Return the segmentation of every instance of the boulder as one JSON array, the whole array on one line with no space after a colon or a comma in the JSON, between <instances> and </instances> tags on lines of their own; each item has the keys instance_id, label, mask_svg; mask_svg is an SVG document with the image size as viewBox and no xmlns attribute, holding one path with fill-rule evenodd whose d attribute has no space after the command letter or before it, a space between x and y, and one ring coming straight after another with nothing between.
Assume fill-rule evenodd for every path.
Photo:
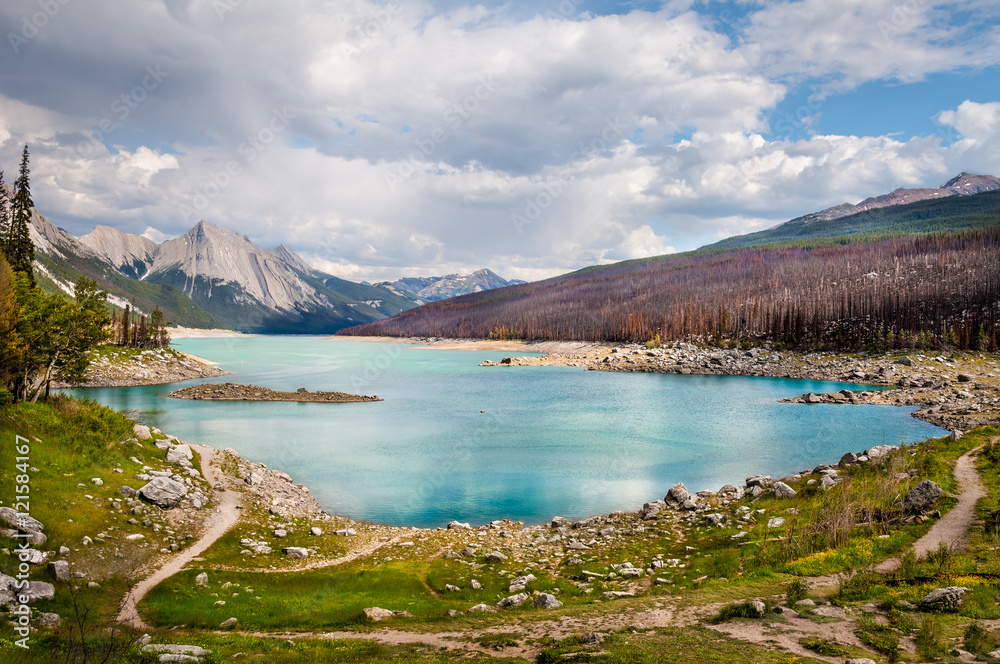
<instances>
[{"instance_id":1,"label":"boulder","mask_svg":"<svg viewBox=\"0 0 1000 664\"><path fill-rule=\"evenodd\" d=\"M69 563L65 561L56 561L48 563L48 568L50 572L56 580L66 582L70 581L71 577L69 566Z\"/></svg>"},{"instance_id":2,"label":"boulder","mask_svg":"<svg viewBox=\"0 0 1000 664\"><path fill-rule=\"evenodd\" d=\"M367 619L373 622L378 622L389 619L398 617L407 618L413 618L412 614L406 611L392 611L376 607L362 609Z\"/></svg>"},{"instance_id":3,"label":"boulder","mask_svg":"<svg viewBox=\"0 0 1000 664\"><path fill-rule=\"evenodd\" d=\"M812 393L807 393L803 398L803 402L807 404L818 404L823 401L816 395Z\"/></svg>"},{"instance_id":4,"label":"boulder","mask_svg":"<svg viewBox=\"0 0 1000 664\"><path fill-rule=\"evenodd\" d=\"M827 606L819 607L812 610L812 614L817 616L830 618L845 619L847 618L846 612L842 607Z\"/></svg>"},{"instance_id":5,"label":"boulder","mask_svg":"<svg viewBox=\"0 0 1000 664\"><path fill-rule=\"evenodd\" d=\"M965 594L969 591L964 587L946 587L933 590L921 600L921 605L934 609L940 609L955 610L960 608L962 604Z\"/></svg>"},{"instance_id":6,"label":"boulder","mask_svg":"<svg viewBox=\"0 0 1000 664\"><path fill-rule=\"evenodd\" d=\"M664 499L666 505L674 507L683 505L688 500L690 495L683 483L678 483L670 488Z\"/></svg>"},{"instance_id":7,"label":"boulder","mask_svg":"<svg viewBox=\"0 0 1000 664\"><path fill-rule=\"evenodd\" d=\"M874 660L867 658L852 658L845 660L845 664L877 664Z\"/></svg>"},{"instance_id":8,"label":"boulder","mask_svg":"<svg viewBox=\"0 0 1000 664\"><path fill-rule=\"evenodd\" d=\"M167 463L185 465L181 462L190 462L193 457L193 453L190 447L184 444L173 446L168 450L165 459Z\"/></svg>"},{"instance_id":9,"label":"boulder","mask_svg":"<svg viewBox=\"0 0 1000 664\"><path fill-rule=\"evenodd\" d=\"M140 424L136 424L133 428L133 433L134 437L141 441L146 440L152 439L152 435L149 427Z\"/></svg>"},{"instance_id":10,"label":"boulder","mask_svg":"<svg viewBox=\"0 0 1000 664\"><path fill-rule=\"evenodd\" d=\"M282 549L282 551L289 559L305 559L309 557L309 552L307 549L300 547L290 547Z\"/></svg>"},{"instance_id":11,"label":"boulder","mask_svg":"<svg viewBox=\"0 0 1000 664\"><path fill-rule=\"evenodd\" d=\"M837 480L836 476L832 475L824 475L821 479L820 484L821 490L825 491L837 485Z\"/></svg>"},{"instance_id":12,"label":"boulder","mask_svg":"<svg viewBox=\"0 0 1000 664\"><path fill-rule=\"evenodd\" d=\"M232 617L220 623L219 628L225 629L236 626L238 622L237 618Z\"/></svg>"},{"instance_id":13,"label":"boulder","mask_svg":"<svg viewBox=\"0 0 1000 664\"><path fill-rule=\"evenodd\" d=\"M150 482L139 489L139 495L143 498L163 509L172 509L187 495L188 489L183 483L164 477L154 477Z\"/></svg>"},{"instance_id":14,"label":"boulder","mask_svg":"<svg viewBox=\"0 0 1000 664\"><path fill-rule=\"evenodd\" d=\"M474 579L471 579L468 585L468 588L477 590L482 588L481 584L478 580Z\"/></svg>"},{"instance_id":15,"label":"boulder","mask_svg":"<svg viewBox=\"0 0 1000 664\"><path fill-rule=\"evenodd\" d=\"M447 524L447 530L470 530L472 526L468 523L461 523L456 520L451 522Z\"/></svg>"},{"instance_id":16,"label":"boulder","mask_svg":"<svg viewBox=\"0 0 1000 664\"><path fill-rule=\"evenodd\" d=\"M44 530L44 525L39 521L26 514L22 514L11 508L7 507L0 507L0 519L10 527L25 532L40 532Z\"/></svg>"},{"instance_id":17,"label":"boulder","mask_svg":"<svg viewBox=\"0 0 1000 664\"><path fill-rule=\"evenodd\" d=\"M203 572L198 574L195 578L195 584L200 587L208 587L208 576L206 572Z\"/></svg>"},{"instance_id":18,"label":"boulder","mask_svg":"<svg viewBox=\"0 0 1000 664\"><path fill-rule=\"evenodd\" d=\"M137 491L133 488L127 485L123 485L118 489L120 494L127 498L133 498L137 495Z\"/></svg>"},{"instance_id":19,"label":"boulder","mask_svg":"<svg viewBox=\"0 0 1000 664\"><path fill-rule=\"evenodd\" d=\"M527 602L530 596L526 593L518 593L518 594L507 597L498 602L496 606L501 609L510 608L520 606Z\"/></svg>"},{"instance_id":20,"label":"boulder","mask_svg":"<svg viewBox=\"0 0 1000 664\"><path fill-rule=\"evenodd\" d=\"M54 598L55 589L52 584L39 581L29 581L26 588L17 587L20 581L12 577L0 573L0 604L18 603L19 596L26 596L29 603L41 600L50 600Z\"/></svg>"},{"instance_id":21,"label":"boulder","mask_svg":"<svg viewBox=\"0 0 1000 664\"><path fill-rule=\"evenodd\" d=\"M323 534L323 530L318 527L312 527L310 530L310 535L313 536L322 536Z\"/></svg>"},{"instance_id":22,"label":"boulder","mask_svg":"<svg viewBox=\"0 0 1000 664\"><path fill-rule=\"evenodd\" d=\"M737 494L737 487L731 484L727 484L720 488L718 494L724 496L732 494Z\"/></svg>"},{"instance_id":23,"label":"boulder","mask_svg":"<svg viewBox=\"0 0 1000 664\"><path fill-rule=\"evenodd\" d=\"M767 528L779 528L784 526L786 522L785 518L779 517L771 517L767 523Z\"/></svg>"},{"instance_id":24,"label":"boulder","mask_svg":"<svg viewBox=\"0 0 1000 664\"><path fill-rule=\"evenodd\" d=\"M962 373L957 375L958 382L974 382L974 375Z\"/></svg>"},{"instance_id":25,"label":"boulder","mask_svg":"<svg viewBox=\"0 0 1000 664\"><path fill-rule=\"evenodd\" d=\"M486 556L486 562L501 562L507 560L507 556L502 553L498 551L494 551Z\"/></svg>"},{"instance_id":26,"label":"boulder","mask_svg":"<svg viewBox=\"0 0 1000 664\"><path fill-rule=\"evenodd\" d=\"M790 498L796 496L797 492L784 482L778 481L773 486L773 491L776 498Z\"/></svg>"},{"instance_id":27,"label":"boulder","mask_svg":"<svg viewBox=\"0 0 1000 664\"><path fill-rule=\"evenodd\" d=\"M43 613L39 616L38 623L39 627L57 629L61 626L61 617L55 613Z\"/></svg>"},{"instance_id":28,"label":"boulder","mask_svg":"<svg viewBox=\"0 0 1000 664\"><path fill-rule=\"evenodd\" d=\"M551 522L551 528L556 529L562 527L568 526L570 524L569 520L563 517L559 516L554 516Z\"/></svg>"},{"instance_id":29,"label":"boulder","mask_svg":"<svg viewBox=\"0 0 1000 664\"><path fill-rule=\"evenodd\" d=\"M17 549L17 558L23 563L27 563L33 565L44 565L49 555L49 552L43 552L36 549Z\"/></svg>"},{"instance_id":30,"label":"boulder","mask_svg":"<svg viewBox=\"0 0 1000 664\"><path fill-rule=\"evenodd\" d=\"M903 500L903 509L909 511L922 511L930 508L934 506L937 500L943 493L939 486L935 482L928 480L922 480L906 494Z\"/></svg>"},{"instance_id":31,"label":"boulder","mask_svg":"<svg viewBox=\"0 0 1000 664\"><path fill-rule=\"evenodd\" d=\"M263 476L255 472L251 472L244 480L246 484L253 486L261 484L264 480Z\"/></svg>"},{"instance_id":32,"label":"boulder","mask_svg":"<svg viewBox=\"0 0 1000 664\"><path fill-rule=\"evenodd\" d=\"M914 365L914 361L910 357L904 356L896 360L896 364L904 366L910 367Z\"/></svg>"},{"instance_id":33,"label":"boulder","mask_svg":"<svg viewBox=\"0 0 1000 664\"><path fill-rule=\"evenodd\" d=\"M533 607L547 610L562 608L563 605L555 596L548 593L540 593L535 599L533 603Z\"/></svg>"},{"instance_id":34,"label":"boulder","mask_svg":"<svg viewBox=\"0 0 1000 664\"><path fill-rule=\"evenodd\" d=\"M850 452L843 455L838 465L842 467L859 463L858 462L858 455Z\"/></svg>"},{"instance_id":35,"label":"boulder","mask_svg":"<svg viewBox=\"0 0 1000 664\"><path fill-rule=\"evenodd\" d=\"M509 587L509 592L513 593L525 590L528 584L536 579L535 575L529 574L525 576L518 577L511 581Z\"/></svg>"},{"instance_id":36,"label":"boulder","mask_svg":"<svg viewBox=\"0 0 1000 664\"><path fill-rule=\"evenodd\" d=\"M899 447L894 445L880 445L867 450L867 456L871 459L880 458L890 453L899 449Z\"/></svg>"},{"instance_id":37,"label":"boulder","mask_svg":"<svg viewBox=\"0 0 1000 664\"><path fill-rule=\"evenodd\" d=\"M955 441L960 440L963 436L963 432L959 430L953 430L948 436L950 440Z\"/></svg>"},{"instance_id":38,"label":"boulder","mask_svg":"<svg viewBox=\"0 0 1000 664\"><path fill-rule=\"evenodd\" d=\"M772 486L773 481L770 476L762 475L747 477L745 481L745 485L748 489L757 486L764 488Z\"/></svg>"}]
</instances>

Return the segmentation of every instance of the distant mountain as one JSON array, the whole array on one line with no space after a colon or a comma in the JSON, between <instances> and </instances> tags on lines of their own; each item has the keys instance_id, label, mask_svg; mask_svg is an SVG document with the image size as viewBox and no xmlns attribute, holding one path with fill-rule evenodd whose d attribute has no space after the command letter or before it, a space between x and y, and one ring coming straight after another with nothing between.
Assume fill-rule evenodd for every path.
<instances>
[{"instance_id":1,"label":"distant mountain","mask_svg":"<svg viewBox=\"0 0 1000 664\"><path fill-rule=\"evenodd\" d=\"M229 328L247 332L268 333L329 334L347 326L378 320L424 303L422 299L392 287L367 286L342 280L311 268L303 259L283 245L273 250L260 249L250 240L227 229L202 222L183 236L158 244L146 238L125 233L107 226L99 226L79 239L56 227L35 209L30 230L36 249L36 271L44 289L70 293L83 275L97 281L109 294L109 302L121 309L127 304L146 314L159 307L167 320L182 326ZM1 193L10 197L13 191L6 185Z\"/></svg>"},{"instance_id":2,"label":"distant mountain","mask_svg":"<svg viewBox=\"0 0 1000 664\"><path fill-rule=\"evenodd\" d=\"M700 248L699 251L711 251L778 243L792 243L861 235L895 235L979 227L996 224L997 204L1000 199L1000 177L963 173L937 188L917 189L898 189L891 193L867 199L856 205L848 203L797 218L763 231L734 237Z\"/></svg>"},{"instance_id":3,"label":"distant mountain","mask_svg":"<svg viewBox=\"0 0 1000 664\"><path fill-rule=\"evenodd\" d=\"M313 269L299 256L283 245L273 250L262 249L247 238L228 229L201 221L185 235L157 244L143 238L100 226L79 240L124 274L146 283L168 285L182 292L225 326L244 331L270 333L331 333L345 326L381 319L422 303L418 298L382 288L344 281Z\"/></svg>"},{"instance_id":4,"label":"distant mountain","mask_svg":"<svg viewBox=\"0 0 1000 664\"><path fill-rule=\"evenodd\" d=\"M397 289L411 293L427 301L435 301L472 293L526 283L520 280L506 280L488 269L482 269L468 275L453 274L442 277L403 278L391 283Z\"/></svg>"}]
</instances>

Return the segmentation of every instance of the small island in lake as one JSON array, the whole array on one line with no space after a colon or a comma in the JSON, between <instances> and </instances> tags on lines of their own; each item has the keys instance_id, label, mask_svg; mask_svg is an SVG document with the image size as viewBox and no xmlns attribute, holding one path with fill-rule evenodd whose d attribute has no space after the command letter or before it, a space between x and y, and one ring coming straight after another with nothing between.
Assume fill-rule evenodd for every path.
<instances>
[{"instance_id":1,"label":"small island in lake","mask_svg":"<svg viewBox=\"0 0 1000 664\"><path fill-rule=\"evenodd\" d=\"M166 397L180 399L219 401L264 401L346 403L382 401L381 397L357 395L340 392L310 392L304 388L300 388L295 392L284 392L253 385L243 385L231 383L207 384L190 387L170 393Z\"/></svg>"}]
</instances>

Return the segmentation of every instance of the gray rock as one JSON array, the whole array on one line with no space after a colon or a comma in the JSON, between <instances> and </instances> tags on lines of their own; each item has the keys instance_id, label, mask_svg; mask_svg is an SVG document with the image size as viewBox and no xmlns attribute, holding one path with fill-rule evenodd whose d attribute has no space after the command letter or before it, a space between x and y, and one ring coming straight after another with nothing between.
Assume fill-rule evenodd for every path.
<instances>
[{"instance_id":1,"label":"gray rock","mask_svg":"<svg viewBox=\"0 0 1000 664\"><path fill-rule=\"evenodd\" d=\"M468 585L468 588L477 590L482 588L481 584L478 580L474 579L471 579Z\"/></svg>"},{"instance_id":2,"label":"gray rock","mask_svg":"<svg viewBox=\"0 0 1000 664\"><path fill-rule=\"evenodd\" d=\"M934 482L929 480L922 480L906 494L903 500L903 509L909 511L921 511L933 507L938 499L943 493L939 486Z\"/></svg>"},{"instance_id":3,"label":"gray rock","mask_svg":"<svg viewBox=\"0 0 1000 664\"><path fill-rule=\"evenodd\" d=\"M496 606L501 609L510 608L520 606L527 602L530 596L526 593L518 593L518 594L507 597L498 602Z\"/></svg>"},{"instance_id":4,"label":"gray rock","mask_svg":"<svg viewBox=\"0 0 1000 664\"><path fill-rule=\"evenodd\" d=\"M563 605L555 596L547 593L540 593L535 599L533 603L533 607L547 610L562 608Z\"/></svg>"},{"instance_id":5,"label":"gray rock","mask_svg":"<svg viewBox=\"0 0 1000 664\"><path fill-rule=\"evenodd\" d=\"M767 523L767 528L779 528L785 526L786 520L782 517L771 517Z\"/></svg>"},{"instance_id":6,"label":"gray rock","mask_svg":"<svg viewBox=\"0 0 1000 664\"><path fill-rule=\"evenodd\" d=\"M468 609L467 613L492 613L496 611L495 607L490 606L485 604L478 604Z\"/></svg>"},{"instance_id":7,"label":"gray rock","mask_svg":"<svg viewBox=\"0 0 1000 664\"><path fill-rule=\"evenodd\" d=\"M376 607L362 609L367 619L373 622L378 622L393 618L413 618L412 614L406 611L392 611Z\"/></svg>"},{"instance_id":8,"label":"gray rock","mask_svg":"<svg viewBox=\"0 0 1000 664\"><path fill-rule=\"evenodd\" d=\"M0 604L13 603L17 603L20 596L26 596L29 603L41 600L50 600L54 598L55 593L55 589L53 585L49 583L38 581L29 581L27 588L22 588L18 587L19 581L13 577L0 574Z\"/></svg>"},{"instance_id":9,"label":"gray rock","mask_svg":"<svg viewBox=\"0 0 1000 664\"><path fill-rule=\"evenodd\" d=\"M764 602L760 600L752 600L747 602L748 606L756 612L758 616L763 616L766 611L766 606Z\"/></svg>"},{"instance_id":10,"label":"gray rock","mask_svg":"<svg viewBox=\"0 0 1000 664\"><path fill-rule=\"evenodd\" d=\"M48 564L48 568L50 572L56 580L66 582L70 581L71 577L69 566L69 563L65 561L53 561Z\"/></svg>"},{"instance_id":11,"label":"gray rock","mask_svg":"<svg viewBox=\"0 0 1000 664\"><path fill-rule=\"evenodd\" d=\"M461 589L457 586L450 584L446 584L445 586L445 590L449 592L459 592Z\"/></svg>"},{"instance_id":12,"label":"gray rock","mask_svg":"<svg viewBox=\"0 0 1000 664\"><path fill-rule=\"evenodd\" d=\"M186 655L198 658L205 657L213 651L197 646L174 644L148 644L141 647L141 653L148 654L166 653L178 655Z\"/></svg>"},{"instance_id":13,"label":"gray rock","mask_svg":"<svg viewBox=\"0 0 1000 664\"><path fill-rule=\"evenodd\" d=\"M709 524L715 526L720 526L726 519L726 515L719 513L712 513L704 516L705 521Z\"/></svg>"},{"instance_id":14,"label":"gray rock","mask_svg":"<svg viewBox=\"0 0 1000 664\"><path fill-rule=\"evenodd\" d=\"M183 444L172 447L168 450L165 459L167 463L184 465L181 463L185 461L190 462L193 457L193 452L189 446Z\"/></svg>"},{"instance_id":15,"label":"gray rock","mask_svg":"<svg viewBox=\"0 0 1000 664\"><path fill-rule=\"evenodd\" d=\"M914 362L911 358L907 356L903 356L896 360L896 364L905 366L910 367L914 366Z\"/></svg>"},{"instance_id":16,"label":"gray rock","mask_svg":"<svg viewBox=\"0 0 1000 664\"><path fill-rule=\"evenodd\" d=\"M119 488L119 493L120 493L127 498L134 498L138 492L133 488L129 486L125 485Z\"/></svg>"},{"instance_id":17,"label":"gray rock","mask_svg":"<svg viewBox=\"0 0 1000 664\"><path fill-rule=\"evenodd\" d=\"M960 440L963 436L963 432L959 430L953 430L949 435L949 439L953 441Z\"/></svg>"},{"instance_id":18,"label":"gray rock","mask_svg":"<svg viewBox=\"0 0 1000 664\"><path fill-rule=\"evenodd\" d=\"M757 486L763 487L765 488L771 486L773 482L771 476L761 475L747 477L745 481L745 485L748 489Z\"/></svg>"},{"instance_id":19,"label":"gray rock","mask_svg":"<svg viewBox=\"0 0 1000 664\"><path fill-rule=\"evenodd\" d=\"M559 516L554 516L551 522L551 527L554 529L567 526L570 524L569 520L563 517Z\"/></svg>"},{"instance_id":20,"label":"gray rock","mask_svg":"<svg viewBox=\"0 0 1000 664\"><path fill-rule=\"evenodd\" d=\"M961 607L964 597L968 590L966 587L947 587L937 589L932 591L921 600L921 604L927 607L942 609L957 609Z\"/></svg>"},{"instance_id":21,"label":"gray rock","mask_svg":"<svg viewBox=\"0 0 1000 664\"><path fill-rule=\"evenodd\" d=\"M737 487L731 484L727 484L720 488L718 493L723 496L737 493Z\"/></svg>"},{"instance_id":22,"label":"gray rock","mask_svg":"<svg viewBox=\"0 0 1000 664\"><path fill-rule=\"evenodd\" d=\"M665 503L670 506L681 506L688 500L690 495L683 483L677 483L669 489L667 494L664 499Z\"/></svg>"},{"instance_id":23,"label":"gray rock","mask_svg":"<svg viewBox=\"0 0 1000 664\"><path fill-rule=\"evenodd\" d=\"M307 549L300 547L290 547L282 549L282 551L289 559L305 559L309 557L309 552Z\"/></svg>"},{"instance_id":24,"label":"gray rock","mask_svg":"<svg viewBox=\"0 0 1000 664\"><path fill-rule=\"evenodd\" d=\"M447 524L447 530L470 530L472 526L468 523L461 523L457 521L453 521Z\"/></svg>"},{"instance_id":25,"label":"gray rock","mask_svg":"<svg viewBox=\"0 0 1000 664\"><path fill-rule=\"evenodd\" d=\"M502 553L498 551L494 551L486 556L486 562L501 562L507 560L507 556Z\"/></svg>"},{"instance_id":26,"label":"gray rock","mask_svg":"<svg viewBox=\"0 0 1000 664\"><path fill-rule=\"evenodd\" d=\"M845 664L876 664L875 661L868 658L853 658L845 660Z\"/></svg>"},{"instance_id":27,"label":"gray rock","mask_svg":"<svg viewBox=\"0 0 1000 664\"><path fill-rule=\"evenodd\" d=\"M208 587L208 576L206 572L203 572L198 574L195 578L195 584L200 587Z\"/></svg>"},{"instance_id":28,"label":"gray rock","mask_svg":"<svg viewBox=\"0 0 1000 664\"><path fill-rule=\"evenodd\" d=\"M838 465L842 467L858 463L858 455L857 455L848 451L841 459Z\"/></svg>"},{"instance_id":29,"label":"gray rock","mask_svg":"<svg viewBox=\"0 0 1000 664\"><path fill-rule=\"evenodd\" d=\"M812 610L812 614L823 617L842 619L847 619L846 611L842 607L826 606L822 607L819 607Z\"/></svg>"},{"instance_id":30,"label":"gray rock","mask_svg":"<svg viewBox=\"0 0 1000 664\"><path fill-rule=\"evenodd\" d=\"M790 498L796 496L797 492L784 482L779 481L773 484L773 491L776 498Z\"/></svg>"},{"instance_id":31,"label":"gray rock","mask_svg":"<svg viewBox=\"0 0 1000 664\"><path fill-rule=\"evenodd\" d=\"M970 374L966 374L962 373L957 375L958 382L974 382L974 376Z\"/></svg>"},{"instance_id":32,"label":"gray rock","mask_svg":"<svg viewBox=\"0 0 1000 664\"><path fill-rule=\"evenodd\" d=\"M684 510L689 511L696 509L698 506L698 497L695 495L689 495L689 496L680 507Z\"/></svg>"},{"instance_id":33,"label":"gray rock","mask_svg":"<svg viewBox=\"0 0 1000 664\"><path fill-rule=\"evenodd\" d=\"M55 613L43 613L39 616L38 623L39 627L58 629L61 625L61 617Z\"/></svg>"},{"instance_id":34,"label":"gray rock","mask_svg":"<svg viewBox=\"0 0 1000 664\"><path fill-rule=\"evenodd\" d=\"M22 514L11 508L7 507L0 507L0 520L7 524L11 528L25 532L40 532L44 530L44 525L39 521L26 514Z\"/></svg>"},{"instance_id":35,"label":"gray rock","mask_svg":"<svg viewBox=\"0 0 1000 664\"><path fill-rule=\"evenodd\" d=\"M536 578L532 573L525 576L518 577L511 581L509 587L509 592L513 593L522 591L526 589L529 583L536 580Z\"/></svg>"},{"instance_id":36,"label":"gray rock","mask_svg":"<svg viewBox=\"0 0 1000 664\"><path fill-rule=\"evenodd\" d=\"M894 445L880 445L867 450L867 456L871 459L880 458L889 454L890 453L899 449L899 447Z\"/></svg>"},{"instance_id":37,"label":"gray rock","mask_svg":"<svg viewBox=\"0 0 1000 664\"><path fill-rule=\"evenodd\" d=\"M26 562L32 565L41 565L45 564L50 552L43 552L36 549L30 549L22 550L18 549L17 556L21 562Z\"/></svg>"},{"instance_id":38,"label":"gray rock","mask_svg":"<svg viewBox=\"0 0 1000 664\"><path fill-rule=\"evenodd\" d=\"M245 478L245 483L249 485L254 486L261 484L264 480L263 476L255 472L251 472L250 475Z\"/></svg>"},{"instance_id":39,"label":"gray rock","mask_svg":"<svg viewBox=\"0 0 1000 664\"><path fill-rule=\"evenodd\" d=\"M821 490L825 491L837 485L837 480L835 476L831 475L824 475L821 479L820 484Z\"/></svg>"},{"instance_id":40,"label":"gray rock","mask_svg":"<svg viewBox=\"0 0 1000 664\"><path fill-rule=\"evenodd\" d=\"M323 530L318 527L312 527L310 530L310 535L313 536L322 536L323 534Z\"/></svg>"},{"instance_id":41,"label":"gray rock","mask_svg":"<svg viewBox=\"0 0 1000 664\"><path fill-rule=\"evenodd\" d=\"M195 664L201 662L201 658L188 655L178 654L161 654L158 659L159 664Z\"/></svg>"},{"instance_id":42,"label":"gray rock","mask_svg":"<svg viewBox=\"0 0 1000 664\"><path fill-rule=\"evenodd\" d=\"M152 435L149 427L140 424L136 424L133 428L133 433L134 437L141 441L146 440L150 440L152 437Z\"/></svg>"},{"instance_id":43,"label":"gray rock","mask_svg":"<svg viewBox=\"0 0 1000 664\"><path fill-rule=\"evenodd\" d=\"M796 607L810 608L814 608L816 606L815 602L811 599L806 599L798 600L795 604Z\"/></svg>"},{"instance_id":44,"label":"gray rock","mask_svg":"<svg viewBox=\"0 0 1000 664\"><path fill-rule=\"evenodd\" d=\"M155 477L140 489L138 493L143 498L163 509L173 509L188 493L187 487L182 483L166 477Z\"/></svg>"},{"instance_id":45,"label":"gray rock","mask_svg":"<svg viewBox=\"0 0 1000 664\"><path fill-rule=\"evenodd\" d=\"M237 618L232 617L220 623L219 628L224 629L228 628L233 627L238 624Z\"/></svg>"}]
</instances>

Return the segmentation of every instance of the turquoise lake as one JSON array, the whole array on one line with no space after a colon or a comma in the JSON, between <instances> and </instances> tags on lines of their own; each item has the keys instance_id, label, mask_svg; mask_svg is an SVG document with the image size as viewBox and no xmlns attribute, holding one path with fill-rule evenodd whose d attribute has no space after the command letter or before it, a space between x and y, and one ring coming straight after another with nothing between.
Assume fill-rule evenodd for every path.
<instances>
[{"instance_id":1,"label":"turquoise lake","mask_svg":"<svg viewBox=\"0 0 1000 664\"><path fill-rule=\"evenodd\" d=\"M308 488L327 511L359 519L409 526L442 526L453 518L478 524L505 517L540 524L555 515L576 518L641 507L642 503L662 498L670 486L681 480L692 491L742 483L749 474L768 474L779 477L880 444L909 443L944 434L943 430L908 416L912 409L894 407L782 404L777 400L810 392L821 393L859 386L844 383L765 378L593 372L565 367L478 367L484 359L497 360L512 353L446 350L315 337L248 337L225 339L186 339L173 342L176 348L219 363L231 376L168 386L74 390L187 441L236 450L244 457L286 472ZM162 396L187 384L228 381L255 384L281 390L334 390L381 396L384 402L348 404L206 402L167 399Z\"/></svg>"}]
</instances>

